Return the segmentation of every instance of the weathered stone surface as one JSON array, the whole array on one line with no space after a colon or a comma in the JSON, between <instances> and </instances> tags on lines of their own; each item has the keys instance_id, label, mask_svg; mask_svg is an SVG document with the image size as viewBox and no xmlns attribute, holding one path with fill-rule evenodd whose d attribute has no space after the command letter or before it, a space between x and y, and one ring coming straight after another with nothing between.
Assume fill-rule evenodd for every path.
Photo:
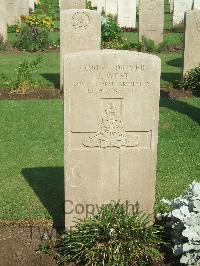
<instances>
[{"instance_id":1,"label":"weathered stone surface","mask_svg":"<svg viewBox=\"0 0 200 266\"><path fill-rule=\"evenodd\" d=\"M34 10L35 0L29 0L29 7L34 13Z\"/></svg>"},{"instance_id":2,"label":"weathered stone surface","mask_svg":"<svg viewBox=\"0 0 200 266\"><path fill-rule=\"evenodd\" d=\"M84 0L60 0L60 11L62 11L68 9L85 9L86 7L86 1Z\"/></svg>"},{"instance_id":3,"label":"weathered stone surface","mask_svg":"<svg viewBox=\"0 0 200 266\"><path fill-rule=\"evenodd\" d=\"M101 16L100 12L95 11L87 9L81 9L83 10L75 9L69 9L61 12L60 25L60 75L61 89L63 85L63 58L64 54L69 53L80 51L89 50L96 50L100 49L101 41Z\"/></svg>"},{"instance_id":4,"label":"weathered stone surface","mask_svg":"<svg viewBox=\"0 0 200 266\"><path fill-rule=\"evenodd\" d=\"M27 16L29 16L29 0L22 0L20 1L19 2L19 11L20 15Z\"/></svg>"},{"instance_id":5,"label":"weathered stone surface","mask_svg":"<svg viewBox=\"0 0 200 266\"><path fill-rule=\"evenodd\" d=\"M92 7L96 7L97 5L98 0L91 0L91 5Z\"/></svg>"},{"instance_id":6,"label":"weathered stone surface","mask_svg":"<svg viewBox=\"0 0 200 266\"><path fill-rule=\"evenodd\" d=\"M104 11L105 13L106 0L97 0L97 11L101 12Z\"/></svg>"},{"instance_id":7,"label":"weathered stone surface","mask_svg":"<svg viewBox=\"0 0 200 266\"><path fill-rule=\"evenodd\" d=\"M148 39L152 40L157 44L161 43L163 40L164 19L164 1L162 0L141 0L140 2L139 23L139 40L142 41L143 36Z\"/></svg>"},{"instance_id":8,"label":"weathered stone surface","mask_svg":"<svg viewBox=\"0 0 200 266\"><path fill-rule=\"evenodd\" d=\"M183 74L185 74L190 70L193 68L197 67L200 63L200 11L198 10L192 10L194 11L190 11L186 12L186 19L185 26L186 24L185 35L185 40L184 59L184 65Z\"/></svg>"},{"instance_id":9,"label":"weathered stone surface","mask_svg":"<svg viewBox=\"0 0 200 266\"><path fill-rule=\"evenodd\" d=\"M118 0L106 0L105 3L105 11L106 15L110 15L117 16L118 12Z\"/></svg>"},{"instance_id":10,"label":"weathered stone surface","mask_svg":"<svg viewBox=\"0 0 200 266\"><path fill-rule=\"evenodd\" d=\"M17 19L17 1L15 0L7 0L7 23L8 25L12 25L16 24L18 20Z\"/></svg>"},{"instance_id":11,"label":"weathered stone surface","mask_svg":"<svg viewBox=\"0 0 200 266\"><path fill-rule=\"evenodd\" d=\"M193 9L196 10L200 10L200 0L194 0L194 4Z\"/></svg>"},{"instance_id":12,"label":"weathered stone surface","mask_svg":"<svg viewBox=\"0 0 200 266\"><path fill-rule=\"evenodd\" d=\"M173 13L174 7L174 0L170 0L170 13Z\"/></svg>"},{"instance_id":13,"label":"weathered stone surface","mask_svg":"<svg viewBox=\"0 0 200 266\"><path fill-rule=\"evenodd\" d=\"M1 5L0 12L0 34L3 38L4 41L8 40L7 39L7 5L6 0L0 0L0 7Z\"/></svg>"},{"instance_id":14,"label":"weathered stone surface","mask_svg":"<svg viewBox=\"0 0 200 266\"><path fill-rule=\"evenodd\" d=\"M136 28L136 0L118 0L118 23L120 26L121 27Z\"/></svg>"},{"instance_id":15,"label":"weathered stone surface","mask_svg":"<svg viewBox=\"0 0 200 266\"><path fill-rule=\"evenodd\" d=\"M100 206L113 200L129 201L134 207L152 213L154 204L155 189L158 119L159 111L160 76L161 66L160 59L156 56L142 53L126 51L103 50L82 52L66 55L64 61L64 108L65 116L64 120L65 150L65 197L66 227L70 227L73 223L73 217L83 218L90 212L97 211Z\"/></svg>"},{"instance_id":16,"label":"weathered stone surface","mask_svg":"<svg viewBox=\"0 0 200 266\"><path fill-rule=\"evenodd\" d=\"M180 24L183 23L184 19L185 12L191 9L191 2L187 0L174 0L174 6L173 21L173 25L175 26Z\"/></svg>"}]
</instances>

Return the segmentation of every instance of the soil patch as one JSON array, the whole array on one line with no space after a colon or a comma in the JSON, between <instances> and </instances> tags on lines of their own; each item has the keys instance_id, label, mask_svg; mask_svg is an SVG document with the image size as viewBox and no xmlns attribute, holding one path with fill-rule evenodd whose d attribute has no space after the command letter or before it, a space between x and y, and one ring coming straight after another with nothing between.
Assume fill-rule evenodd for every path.
<instances>
[{"instance_id":1,"label":"soil patch","mask_svg":"<svg viewBox=\"0 0 200 266\"><path fill-rule=\"evenodd\" d=\"M28 90L24 93L16 92L18 91L13 91L2 89L0 89L0 100L21 100L40 99L63 99L63 93L58 89L48 88L46 89L42 89ZM174 98L184 98L193 97L192 93L191 91L187 91L175 89L172 89L168 90L164 88L161 88L161 97Z\"/></svg>"},{"instance_id":2,"label":"soil patch","mask_svg":"<svg viewBox=\"0 0 200 266\"><path fill-rule=\"evenodd\" d=\"M189 98L193 97L192 92L190 91L181 90L177 89L172 89L168 90L164 88L161 88L161 97L174 98Z\"/></svg>"},{"instance_id":3,"label":"soil patch","mask_svg":"<svg viewBox=\"0 0 200 266\"><path fill-rule=\"evenodd\" d=\"M50 256L41 252L37 251L39 246L42 242L44 240L52 239L56 237L56 230L49 226L34 226L4 225L0 225L0 265L7 266L48 266L57 266L56 261Z\"/></svg>"},{"instance_id":4,"label":"soil patch","mask_svg":"<svg viewBox=\"0 0 200 266\"><path fill-rule=\"evenodd\" d=\"M56 227L56 230L52 225L52 223L43 221L34 222L30 223L21 221L22 222L0 222L0 265L7 266L58 266L57 261L54 259L55 253L52 249L50 255L38 250L40 245L42 246L44 251L47 244L51 246L55 244L58 238L63 231L63 227ZM168 257L167 262L163 263L156 263L151 266L176 266L180 265L176 262L174 262L174 258L171 257L169 250L164 250L165 257ZM74 264L70 264L62 263L62 266L75 266Z\"/></svg>"},{"instance_id":5,"label":"soil patch","mask_svg":"<svg viewBox=\"0 0 200 266\"><path fill-rule=\"evenodd\" d=\"M21 93L16 91L12 91L3 89L2 91L0 88L0 100L20 100L39 99L61 99L63 98L63 94L60 90L56 89L42 89L27 91L25 93Z\"/></svg>"}]
</instances>

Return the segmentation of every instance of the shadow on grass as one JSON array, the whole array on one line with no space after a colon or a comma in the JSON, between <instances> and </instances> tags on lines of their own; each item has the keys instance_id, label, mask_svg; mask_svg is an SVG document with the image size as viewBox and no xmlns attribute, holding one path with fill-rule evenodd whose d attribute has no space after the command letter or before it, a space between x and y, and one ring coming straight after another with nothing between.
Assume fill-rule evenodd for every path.
<instances>
[{"instance_id":1,"label":"shadow on grass","mask_svg":"<svg viewBox=\"0 0 200 266\"><path fill-rule=\"evenodd\" d=\"M41 76L43 76L45 79L54 84L55 88L60 89L60 75L56 73L42 73Z\"/></svg>"},{"instance_id":2,"label":"shadow on grass","mask_svg":"<svg viewBox=\"0 0 200 266\"><path fill-rule=\"evenodd\" d=\"M177 59L170 60L166 62L166 64L171 66L176 67L182 68L183 64L183 58L175 58Z\"/></svg>"},{"instance_id":3,"label":"shadow on grass","mask_svg":"<svg viewBox=\"0 0 200 266\"><path fill-rule=\"evenodd\" d=\"M165 81L172 83L175 87L176 84L176 81L180 81L182 77L182 74L180 73L163 73L161 74L161 78L164 82Z\"/></svg>"},{"instance_id":4,"label":"shadow on grass","mask_svg":"<svg viewBox=\"0 0 200 266\"><path fill-rule=\"evenodd\" d=\"M39 168L24 168L21 172L42 203L52 217L53 219L53 225L57 228L64 227L64 167L41 167Z\"/></svg>"},{"instance_id":5,"label":"shadow on grass","mask_svg":"<svg viewBox=\"0 0 200 266\"><path fill-rule=\"evenodd\" d=\"M192 119L194 121L200 125L200 108L190 105L188 103L173 99L161 98L160 101L160 107L165 107L177 112L182 113L180 114L186 115Z\"/></svg>"}]
</instances>

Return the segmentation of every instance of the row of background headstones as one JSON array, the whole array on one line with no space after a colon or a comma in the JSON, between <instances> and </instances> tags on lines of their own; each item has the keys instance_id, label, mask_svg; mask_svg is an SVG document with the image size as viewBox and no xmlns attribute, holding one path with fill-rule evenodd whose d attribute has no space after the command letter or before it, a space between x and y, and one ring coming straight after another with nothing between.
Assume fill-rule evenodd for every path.
<instances>
[{"instance_id":1,"label":"row of background headstones","mask_svg":"<svg viewBox=\"0 0 200 266\"><path fill-rule=\"evenodd\" d=\"M140 0L139 25L139 40L141 41L143 36L154 41L156 45L163 41L164 17L164 0L155 0L151 1L145 0ZM136 0L92 0L92 5L97 5L97 11L105 10L106 14L118 15L117 16L121 27L129 27L134 28L136 24L136 4ZM5 41L7 38L7 24L10 25L14 24L19 21L21 15L29 15L29 9L35 10L34 9L34 0L14 0L10 1L4 0L0 0L1 5L0 16L0 32ZM198 9L197 0L169 0L171 6L173 1L173 22L177 24L183 21L185 12L194 8ZM76 8L81 9L86 9L86 0L60 0L60 10ZM186 26L188 36L189 34L194 39L194 43L198 43L198 25L194 24L193 26ZM185 55L185 66L189 62L194 61ZM194 13L198 24L198 12L192 12ZM195 56L194 62L198 62L198 56ZM184 67L184 73L191 67ZM90 44L91 48L95 47L97 46ZM84 47L84 42L79 46ZM188 46L185 44L185 51ZM196 67L196 63L191 65ZM62 28L62 22L61 24L61 30ZM194 31L194 34L190 34Z\"/></svg>"},{"instance_id":2,"label":"row of background headstones","mask_svg":"<svg viewBox=\"0 0 200 266\"><path fill-rule=\"evenodd\" d=\"M0 33L4 40L6 41L7 39L7 25L13 25L20 21L22 15L24 16L28 16L30 10L34 11L34 5L36 2L37 4L39 0L0 0Z\"/></svg>"},{"instance_id":3,"label":"row of background headstones","mask_svg":"<svg viewBox=\"0 0 200 266\"><path fill-rule=\"evenodd\" d=\"M91 4L94 8L96 6L98 11L100 11L104 10L106 14L111 14L118 17L118 24L122 27L131 27L135 28L136 26L136 7L140 7L138 6L145 2L142 0L91 0ZM196 10L200 10L200 0L169 0L170 6L170 12L173 13L173 25L175 26L183 21L185 12L193 9ZM152 3L152 5L154 1L146 1L147 5ZM123 15L126 14L128 15Z\"/></svg>"}]
</instances>

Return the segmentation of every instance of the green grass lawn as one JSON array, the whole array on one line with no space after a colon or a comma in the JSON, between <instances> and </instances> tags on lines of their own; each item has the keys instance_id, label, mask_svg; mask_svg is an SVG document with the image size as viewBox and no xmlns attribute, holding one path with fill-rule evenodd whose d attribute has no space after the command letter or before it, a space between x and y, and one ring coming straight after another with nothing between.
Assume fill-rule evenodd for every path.
<instances>
[{"instance_id":1,"label":"green grass lawn","mask_svg":"<svg viewBox=\"0 0 200 266\"><path fill-rule=\"evenodd\" d=\"M58 52L51 52L45 53L39 52L35 53L21 52L18 54L0 54L0 73L4 73L12 78L17 76L15 70L21 61L26 60L31 60L39 56L39 54L43 58L42 62L39 66L36 73L33 74L33 80L39 83L40 84L48 86L53 85L57 86L59 83L59 60L60 60Z\"/></svg>"},{"instance_id":2,"label":"green grass lawn","mask_svg":"<svg viewBox=\"0 0 200 266\"><path fill-rule=\"evenodd\" d=\"M63 178L63 104L62 100L32 100L30 101L0 101L0 108L1 112L0 121L1 126L0 143L1 147L0 160L1 164L0 179L0 220L47 219L59 220L63 218L64 189ZM160 208L159 200L164 197L167 198L173 198L181 194L193 180L200 181L200 143L199 139L200 133L200 99L195 98L182 100L161 99L160 108L160 118L159 135L157 177L156 196L156 211Z\"/></svg>"}]
</instances>

